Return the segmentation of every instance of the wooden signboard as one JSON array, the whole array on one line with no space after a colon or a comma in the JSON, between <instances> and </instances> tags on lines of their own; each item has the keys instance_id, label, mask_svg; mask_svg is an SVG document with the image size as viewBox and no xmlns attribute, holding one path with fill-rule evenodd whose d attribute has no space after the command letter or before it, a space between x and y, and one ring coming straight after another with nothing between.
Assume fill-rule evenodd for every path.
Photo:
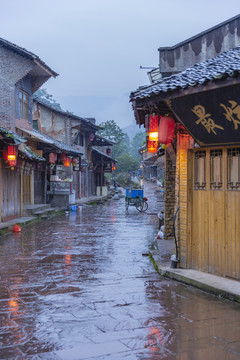
<instances>
[{"instance_id":1,"label":"wooden signboard","mask_svg":"<svg viewBox=\"0 0 240 360\"><path fill-rule=\"evenodd\" d=\"M195 140L202 146L221 145L240 144L240 85L235 85L233 86L193 94L183 97L172 99L170 105L172 109Z\"/></svg>"}]
</instances>

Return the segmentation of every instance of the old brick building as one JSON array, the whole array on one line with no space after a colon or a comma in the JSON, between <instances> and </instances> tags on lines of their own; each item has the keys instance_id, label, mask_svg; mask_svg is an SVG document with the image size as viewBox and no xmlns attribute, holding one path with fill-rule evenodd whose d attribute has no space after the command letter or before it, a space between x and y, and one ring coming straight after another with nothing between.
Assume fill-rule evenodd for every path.
<instances>
[{"instance_id":1,"label":"old brick building","mask_svg":"<svg viewBox=\"0 0 240 360\"><path fill-rule=\"evenodd\" d=\"M0 125L3 129L3 134L5 130L10 131L7 142L5 135L1 139L0 176L1 191L0 196L1 208L0 221L2 221L23 215L24 205L34 202L34 172L38 171L39 167L35 166L38 163L42 163L43 158L29 149L24 145L25 140L17 141L13 140L18 138L16 132L19 127L32 130L32 109L33 93L46 81L51 77L55 77L58 75L51 69L36 55L6 40L0 38ZM9 166L10 162L3 158L10 149L15 151L16 162L13 166Z\"/></svg>"}]
</instances>

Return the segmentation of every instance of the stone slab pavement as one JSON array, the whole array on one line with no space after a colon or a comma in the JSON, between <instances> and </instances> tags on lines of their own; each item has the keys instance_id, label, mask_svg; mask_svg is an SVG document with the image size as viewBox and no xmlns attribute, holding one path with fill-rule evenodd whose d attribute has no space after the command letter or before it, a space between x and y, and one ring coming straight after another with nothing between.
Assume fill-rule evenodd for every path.
<instances>
[{"instance_id":1,"label":"stone slab pavement","mask_svg":"<svg viewBox=\"0 0 240 360\"><path fill-rule=\"evenodd\" d=\"M173 254L174 246L174 240L163 240L159 239L161 240L157 240L158 248L159 249L150 251L150 256L156 268L160 275L170 278L195 287L223 298L226 298L240 303L240 281L230 279L191 269L171 268L171 255Z\"/></svg>"},{"instance_id":2,"label":"stone slab pavement","mask_svg":"<svg viewBox=\"0 0 240 360\"><path fill-rule=\"evenodd\" d=\"M5 234L10 231L12 231L12 228L14 224L20 224L23 226L27 225L33 222L41 219L41 217L35 216L25 216L23 217L19 217L12 220L0 223L0 236ZM94 203L106 201L107 200L107 196L92 196L90 197L84 197L78 200L77 199L75 204L80 206L82 205L86 205L90 203ZM58 211L63 211L63 208L59 208L58 207L54 208L57 214ZM38 204L34 205L32 205L33 210L35 207L38 208ZM42 212L42 217L44 217L44 209ZM48 209L47 208L46 213L50 210Z\"/></svg>"}]
</instances>

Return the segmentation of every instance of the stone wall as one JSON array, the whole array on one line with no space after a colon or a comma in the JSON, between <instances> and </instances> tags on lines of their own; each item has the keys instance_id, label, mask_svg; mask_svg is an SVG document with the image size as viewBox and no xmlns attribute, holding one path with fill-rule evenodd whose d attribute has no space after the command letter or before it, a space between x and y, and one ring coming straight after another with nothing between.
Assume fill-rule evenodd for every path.
<instances>
[{"instance_id":1,"label":"stone wall","mask_svg":"<svg viewBox=\"0 0 240 360\"><path fill-rule=\"evenodd\" d=\"M182 71L188 67L200 62L202 62L214 57L221 53L240 46L240 15L238 15L197 35L178 44L172 47L159 47L159 65L162 76L167 76Z\"/></svg>"},{"instance_id":2,"label":"stone wall","mask_svg":"<svg viewBox=\"0 0 240 360\"><path fill-rule=\"evenodd\" d=\"M45 106L35 101L33 103L33 120L38 122L38 130L43 133L48 135L56 139L65 143L66 143L66 129L65 125L66 121L66 115L63 114L57 111L55 111L51 108L47 106Z\"/></svg>"},{"instance_id":3,"label":"stone wall","mask_svg":"<svg viewBox=\"0 0 240 360\"><path fill-rule=\"evenodd\" d=\"M173 221L175 205L175 179L176 169L175 164L173 165L171 160L166 150L165 155L165 210L164 227L165 239L168 239L173 238Z\"/></svg>"}]
</instances>

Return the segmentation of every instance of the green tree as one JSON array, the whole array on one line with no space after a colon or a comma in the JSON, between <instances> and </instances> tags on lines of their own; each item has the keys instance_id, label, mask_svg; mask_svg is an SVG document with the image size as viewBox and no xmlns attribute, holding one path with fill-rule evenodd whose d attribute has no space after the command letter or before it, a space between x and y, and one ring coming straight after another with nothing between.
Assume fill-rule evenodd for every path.
<instances>
[{"instance_id":1,"label":"green tree","mask_svg":"<svg viewBox=\"0 0 240 360\"><path fill-rule=\"evenodd\" d=\"M123 131L116 123L114 120L106 120L108 121L104 122L99 125L99 126L103 129L98 131L98 134L106 138L111 141L115 142L117 144L124 139L126 134Z\"/></svg>"},{"instance_id":2,"label":"green tree","mask_svg":"<svg viewBox=\"0 0 240 360\"><path fill-rule=\"evenodd\" d=\"M143 144L146 138L146 136L145 132L139 132L137 133L136 133L132 140L130 149L130 153L135 159L140 160L141 156L138 151L139 147L141 147Z\"/></svg>"},{"instance_id":3,"label":"green tree","mask_svg":"<svg viewBox=\"0 0 240 360\"><path fill-rule=\"evenodd\" d=\"M127 134L123 132L123 130L116 124L114 120L109 120L105 122L104 122L99 125L99 126L103 129L98 131L98 134L106 138L115 143L112 148L112 157L116 159L122 154L125 153L125 154L129 153L129 146L130 142L129 138Z\"/></svg>"},{"instance_id":4,"label":"green tree","mask_svg":"<svg viewBox=\"0 0 240 360\"><path fill-rule=\"evenodd\" d=\"M137 170L139 167L139 161L133 157L129 154L125 154L123 153L117 158L118 164L117 162L116 168L117 172L128 172Z\"/></svg>"}]
</instances>

